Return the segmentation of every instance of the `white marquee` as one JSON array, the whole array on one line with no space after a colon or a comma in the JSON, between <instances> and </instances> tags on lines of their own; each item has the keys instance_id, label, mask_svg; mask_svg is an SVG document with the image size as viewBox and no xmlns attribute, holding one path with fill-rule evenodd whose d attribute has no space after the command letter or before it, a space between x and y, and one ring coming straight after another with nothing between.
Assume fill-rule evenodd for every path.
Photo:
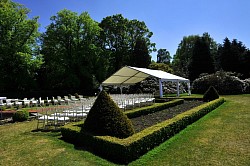
<instances>
[{"instance_id":1,"label":"white marquee","mask_svg":"<svg viewBox=\"0 0 250 166\"><path fill-rule=\"evenodd\" d=\"M102 85L114 85L121 86L128 85L132 85L136 83L140 82L150 76L152 76L158 78L159 82L160 97L164 97L163 96L162 82L166 82L169 81L173 82L177 82L177 96L179 96L179 83L182 82L186 82L188 85L188 89L189 95L191 94L190 91L190 83L189 79L188 79L171 74L160 70L153 70L144 68L140 68L128 66L125 66L112 75L103 82Z\"/></svg>"}]
</instances>

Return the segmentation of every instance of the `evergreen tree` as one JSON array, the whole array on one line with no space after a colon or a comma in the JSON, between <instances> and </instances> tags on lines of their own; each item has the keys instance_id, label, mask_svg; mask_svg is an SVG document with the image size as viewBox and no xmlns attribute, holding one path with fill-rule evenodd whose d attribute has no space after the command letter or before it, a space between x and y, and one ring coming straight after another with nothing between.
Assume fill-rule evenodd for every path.
<instances>
[{"instance_id":1,"label":"evergreen tree","mask_svg":"<svg viewBox=\"0 0 250 166\"><path fill-rule=\"evenodd\" d=\"M220 53L219 58L221 70L222 69L226 71L232 71L234 60L231 55L231 43L229 39L227 38L225 38L224 41L223 45L220 49Z\"/></svg>"},{"instance_id":2,"label":"evergreen tree","mask_svg":"<svg viewBox=\"0 0 250 166\"><path fill-rule=\"evenodd\" d=\"M157 52L157 63L164 63L169 65L170 63L171 57L169 51L166 50L168 49L159 49Z\"/></svg>"},{"instance_id":3,"label":"evergreen tree","mask_svg":"<svg viewBox=\"0 0 250 166\"><path fill-rule=\"evenodd\" d=\"M133 58L133 66L145 68L147 68L151 62L151 55L150 57L149 53L145 40L141 38L137 38L135 46L133 52L132 56L133 54L132 60Z\"/></svg>"},{"instance_id":4,"label":"evergreen tree","mask_svg":"<svg viewBox=\"0 0 250 166\"><path fill-rule=\"evenodd\" d=\"M220 45L218 49L217 59L218 63L216 69L217 70L221 70L235 72L243 74L243 76L244 78L248 78L250 75L250 64L249 66L250 60L250 51L244 46L242 42L239 42L235 39L232 40L232 42L227 38L225 38L224 41L223 45Z\"/></svg>"},{"instance_id":5,"label":"evergreen tree","mask_svg":"<svg viewBox=\"0 0 250 166\"><path fill-rule=\"evenodd\" d=\"M189 79L193 81L194 79L198 78L201 73L213 73L214 71L213 59L210 52L209 45L206 41L204 37L201 37L197 40L196 40L193 51L190 64L189 65Z\"/></svg>"},{"instance_id":6,"label":"evergreen tree","mask_svg":"<svg viewBox=\"0 0 250 166\"><path fill-rule=\"evenodd\" d=\"M239 72L242 73L244 78L250 78L250 50L246 50L242 56L240 60L240 68L238 69L242 70Z\"/></svg>"}]
</instances>

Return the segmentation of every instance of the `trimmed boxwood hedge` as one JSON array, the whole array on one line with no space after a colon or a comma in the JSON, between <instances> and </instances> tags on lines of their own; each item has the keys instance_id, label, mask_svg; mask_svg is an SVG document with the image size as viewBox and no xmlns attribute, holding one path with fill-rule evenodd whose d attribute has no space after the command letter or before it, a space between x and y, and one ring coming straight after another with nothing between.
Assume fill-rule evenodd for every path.
<instances>
[{"instance_id":1,"label":"trimmed boxwood hedge","mask_svg":"<svg viewBox=\"0 0 250 166\"><path fill-rule=\"evenodd\" d=\"M152 106L149 106L135 109L128 111L125 112L125 115L127 115L129 119L134 118L143 115L145 115L159 111L184 103L184 99L176 99L171 101L163 103L158 103ZM68 136L64 139L70 142L79 144L80 142L75 140L78 140L80 130L78 128L83 126L83 123L81 122L75 122L75 123L67 125L65 126L67 127L63 127L62 132Z\"/></svg>"},{"instance_id":2,"label":"trimmed boxwood hedge","mask_svg":"<svg viewBox=\"0 0 250 166\"><path fill-rule=\"evenodd\" d=\"M147 152L165 141L183 129L219 106L224 102L224 98L220 98L204 104L178 115L171 119L162 122L148 128L125 139L121 139L113 137L107 136L93 136L85 133L81 133L81 123L69 124L63 127L61 131L64 139L69 141L73 143L77 143L84 147L88 150L95 154L114 162L122 164L127 164L132 161L138 158ZM111 148L113 150L107 150Z\"/></svg>"},{"instance_id":3,"label":"trimmed boxwood hedge","mask_svg":"<svg viewBox=\"0 0 250 166\"><path fill-rule=\"evenodd\" d=\"M134 134L135 132L133 128L132 122L130 120L124 113L111 98L105 91L101 91L89 112L84 124L82 127L83 132L87 132L92 134L95 135L101 136L106 135L113 136L119 138L126 138Z\"/></svg>"},{"instance_id":4,"label":"trimmed boxwood hedge","mask_svg":"<svg viewBox=\"0 0 250 166\"><path fill-rule=\"evenodd\" d=\"M205 93L203 97L203 101L208 102L206 101L211 101L219 98L219 95L216 89L212 86L209 87L209 88Z\"/></svg>"}]
</instances>

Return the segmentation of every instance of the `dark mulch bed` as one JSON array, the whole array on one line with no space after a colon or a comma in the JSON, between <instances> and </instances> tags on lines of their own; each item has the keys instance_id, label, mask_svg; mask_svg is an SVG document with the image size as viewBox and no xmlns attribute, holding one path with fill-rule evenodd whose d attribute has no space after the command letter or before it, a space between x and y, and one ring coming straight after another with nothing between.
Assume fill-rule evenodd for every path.
<instances>
[{"instance_id":1,"label":"dark mulch bed","mask_svg":"<svg viewBox=\"0 0 250 166\"><path fill-rule=\"evenodd\" d=\"M131 120L135 130L135 132L139 132L149 127L165 120L170 119L179 114L191 109L205 103L202 101L195 100L193 101L184 101L184 104L178 105L167 109L150 114L141 116L136 118L132 118Z\"/></svg>"}]
</instances>

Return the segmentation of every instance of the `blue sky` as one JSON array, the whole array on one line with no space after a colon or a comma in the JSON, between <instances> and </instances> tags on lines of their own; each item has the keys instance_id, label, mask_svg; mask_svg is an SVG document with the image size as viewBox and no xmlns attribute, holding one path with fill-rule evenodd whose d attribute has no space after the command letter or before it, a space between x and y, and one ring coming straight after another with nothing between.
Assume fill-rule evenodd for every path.
<instances>
[{"instance_id":1,"label":"blue sky","mask_svg":"<svg viewBox=\"0 0 250 166\"><path fill-rule=\"evenodd\" d=\"M177 48L184 36L195 35L201 35L205 32L208 32L215 41L222 44L226 36L231 40L236 39L243 42L248 49L250 46L250 0L12 0L15 2L21 3L31 10L30 17L36 16L40 17L39 22L41 25L40 30L41 32L45 31L45 27L50 23L50 17L63 9L68 9L72 11L80 13L85 11L89 13L92 19L99 22L105 17L117 14L122 14L125 18L134 19L145 22L150 31L154 33L153 37L151 39L152 42L156 43L156 48L166 48L170 53L172 57L175 53ZM152 53L152 59L156 61L156 53Z\"/></svg>"}]
</instances>

